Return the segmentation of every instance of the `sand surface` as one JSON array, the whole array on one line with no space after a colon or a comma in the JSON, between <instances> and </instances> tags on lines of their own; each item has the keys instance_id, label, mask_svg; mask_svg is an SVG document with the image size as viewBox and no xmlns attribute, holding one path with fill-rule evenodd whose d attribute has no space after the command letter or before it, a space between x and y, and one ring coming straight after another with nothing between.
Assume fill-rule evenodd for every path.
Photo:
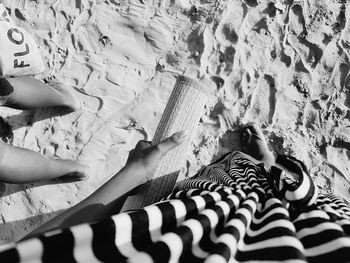
<instances>
[{"instance_id":1,"label":"sand surface","mask_svg":"<svg viewBox=\"0 0 350 263\"><path fill-rule=\"evenodd\" d=\"M239 148L239 129L246 121L255 121L261 124L272 149L281 153L292 154L305 161L321 191L338 194L350 202L350 79L349 75L350 41L350 7L346 0L276 0L272 1L254 0L86 0L48 0L40 1L18 0L3 0L12 18L35 36L47 69L37 78L50 83L57 81L77 89L76 94L84 106L81 110L70 114L59 109L44 109L36 111L18 111L1 107L2 139L11 144L40 152L46 156L81 160L92 168L89 181L65 183L60 182L23 185L0 184L0 243L17 240L61 211L75 204L91 193L124 165L129 150L141 139L151 140L178 74L185 73L199 79L206 78L210 92L210 98L182 171L182 176L189 176L225 152Z\"/></svg>"}]
</instances>

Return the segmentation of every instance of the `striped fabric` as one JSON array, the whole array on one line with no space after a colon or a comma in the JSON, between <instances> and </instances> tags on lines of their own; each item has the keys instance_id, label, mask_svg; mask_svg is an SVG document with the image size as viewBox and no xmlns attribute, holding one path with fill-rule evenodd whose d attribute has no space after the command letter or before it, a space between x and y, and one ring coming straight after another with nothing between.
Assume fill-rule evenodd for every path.
<instances>
[{"instance_id":1,"label":"striped fabric","mask_svg":"<svg viewBox=\"0 0 350 263\"><path fill-rule=\"evenodd\" d=\"M270 178L261 166L256 165L242 153L233 153L224 157L221 161L208 166L194 179L179 183L171 194L159 203L135 211L119 214L100 222L75 226L69 229L52 231L45 234L13 245L0 253L0 262L146 262L261 262L350 262L350 209L337 197L319 194L300 207L301 202L291 204L283 197L277 198L276 188L271 182L276 182L276 178ZM310 190L302 188L299 192L304 194L295 195L299 202L301 196L310 197ZM302 171L298 181L307 180L311 178ZM289 188L289 192L298 191L297 187ZM315 186L310 180L309 189ZM303 183L299 183L299 187L306 187Z\"/></svg>"}]
</instances>

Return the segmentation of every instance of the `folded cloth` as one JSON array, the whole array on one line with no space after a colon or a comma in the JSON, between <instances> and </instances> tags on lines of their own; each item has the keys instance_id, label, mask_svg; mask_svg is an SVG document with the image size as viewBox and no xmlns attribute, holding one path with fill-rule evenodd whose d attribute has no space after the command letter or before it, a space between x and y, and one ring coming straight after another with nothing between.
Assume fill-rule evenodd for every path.
<instances>
[{"instance_id":1,"label":"folded cloth","mask_svg":"<svg viewBox=\"0 0 350 263\"><path fill-rule=\"evenodd\" d=\"M0 262L215 262L350 262L350 209L343 201L336 197L329 195L318 194L316 198L309 198L308 194L299 195L296 191L311 189L312 181L307 186L302 183L305 179L300 172L304 166L296 166L295 159L279 160L281 165L299 174L298 183L287 187L287 191L291 191L291 198L287 195L280 198L275 193L280 189L273 187L262 165L258 165L240 151L229 154L200 172L194 179L186 180L176 186L173 192L162 201L142 209L116 215L99 222L84 224L61 230L55 230L33 238L9 246L0 253ZM293 197L304 198L306 202L295 202ZM288 198L291 203L284 203Z\"/></svg>"}]
</instances>

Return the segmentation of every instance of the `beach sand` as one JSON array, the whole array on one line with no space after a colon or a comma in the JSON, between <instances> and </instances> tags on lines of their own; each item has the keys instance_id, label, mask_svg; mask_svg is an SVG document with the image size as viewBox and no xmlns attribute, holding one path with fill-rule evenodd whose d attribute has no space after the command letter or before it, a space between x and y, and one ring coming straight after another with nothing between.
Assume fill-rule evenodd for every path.
<instances>
[{"instance_id":1,"label":"beach sand","mask_svg":"<svg viewBox=\"0 0 350 263\"><path fill-rule=\"evenodd\" d=\"M239 139L240 129L246 121L254 121L260 124L271 148L279 153L292 154L306 163L321 192L337 194L350 202L350 79L349 75L350 43L350 7L345 0L306 0L302 1L282 0L267 1L257 0L148 0L50 0L40 1L18 0L4 0L3 3L16 23L27 29L36 39L47 69L36 77L48 83L59 82L66 84L82 103L83 108L70 114L63 109L43 109L35 111L18 111L1 107L0 114L1 138L8 143L36 151L50 157L76 159L90 166L90 178L83 182L57 182L23 185L0 184L0 244L17 240L54 216L85 198L118 171L125 163L128 153L140 139L151 140L178 75L184 74L205 82L211 93L189 153L186 157L180 177L191 176L202 167L228 151L240 149Z\"/></svg>"}]
</instances>

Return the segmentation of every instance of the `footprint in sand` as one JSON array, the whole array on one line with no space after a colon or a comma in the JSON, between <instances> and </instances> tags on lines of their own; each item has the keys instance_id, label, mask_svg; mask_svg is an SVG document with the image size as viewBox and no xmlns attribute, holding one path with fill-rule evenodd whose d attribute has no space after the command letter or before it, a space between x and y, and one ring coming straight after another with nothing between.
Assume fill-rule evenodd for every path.
<instances>
[{"instance_id":1,"label":"footprint in sand","mask_svg":"<svg viewBox=\"0 0 350 263\"><path fill-rule=\"evenodd\" d=\"M84 110L90 113L94 114L98 117L105 120L113 120L111 119L119 120L120 115L120 111L125 105L118 100L120 99L109 96L102 96L90 95L79 89L75 88L73 89L77 92L73 93L80 102L82 110Z\"/></svg>"},{"instance_id":2,"label":"footprint in sand","mask_svg":"<svg viewBox=\"0 0 350 263\"><path fill-rule=\"evenodd\" d=\"M288 39L287 37L289 43L299 55L304 67L310 72L312 72L312 69L316 67L319 61L322 56L322 52L321 48L317 45L309 41L306 36L307 33L305 24L305 20L303 16L302 7L298 4L294 4L291 8L289 12L289 22Z\"/></svg>"},{"instance_id":3,"label":"footprint in sand","mask_svg":"<svg viewBox=\"0 0 350 263\"><path fill-rule=\"evenodd\" d=\"M191 53L190 59L191 58L193 58L198 65L200 65L201 57L204 51L205 46L204 45L203 34L203 30L199 27L190 33L187 39L187 45L188 49Z\"/></svg>"},{"instance_id":4,"label":"footprint in sand","mask_svg":"<svg viewBox=\"0 0 350 263\"><path fill-rule=\"evenodd\" d=\"M233 2L229 4L228 3L227 9L222 20L221 21L216 31L216 37L220 44L224 46L224 47L229 46L230 46L237 43L239 36L240 27L241 27L244 16L244 11L241 3L237 1L238 2Z\"/></svg>"},{"instance_id":5,"label":"footprint in sand","mask_svg":"<svg viewBox=\"0 0 350 263\"><path fill-rule=\"evenodd\" d=\"M347 90L349 86L350 80L350 72L349 59L346 54L347 53L342 52L342 49L337 39L332 39L334 40L330 41L324 50L323 55L313 74L314 79L318 79L318 85L314 85L312 89L312 97L315 98L328 96L333 96L335 91L342 92Z\"/></svg>"},{"instance_id":6,"label":"footprint in sand","mask_svg":"<svg viewBox=\"0 0 350 263\"><path fill-rule=\"evenodd\" d=\"M339 42L339 43L343 50L346 54L347 55L349 60L350 60L350 21L348 20L347 19L347 23L344 30L342 31L341 38Z\"/></svg>"},{"instance_id":7,"label":"footprint in sand","mask_svg":"<svg viewBox=\"0 0 350 263\"><path fill-rule=\"evenodd\" d=\"M73 90L74 88L74 92L73 93L75 97L79 102L80 104L80 108L90 113L98 113L103 107L104 102L103 99L97 96L91 95L86 93L82 90L75 87L72 87Z\"/></svg>"},{"instance_id":8,"label":"footprint in sand","mask_svg":"<svg viewBox=\"0 0 350 263\"><path fill-rule=\"evenodd\" d=\"M258 5L257 1L255 0L242 0L246 5L250 7L254 7Z\"/></svg>"},{"instance_id":9,"label":"footprint in sand","mask_svg":"<svg viewBox=\"0 0 350 263\"><path fill-rule=\"evenodd\" d=\"M348 108L349 110L350 108L350 90L347 90L341 94L341 98L343 101L344 106Z\"/></svg>"},{"instance_id":10,"label":"footprint in sand","mask_svg":"<svg viewBox=\"0 0 350 263\"><path fill-rule=\"evenodd\" d=\"M96 114L100 118L104 119L108 119L113 118L123 105L117 98L106 96L100 96L92 95L87 93L83 90L76 87L74 87L60 83L54 83L50 85L55 89L64 94L68 92L72 94L74 99L76 100L72 108L75 110L81 110L92 114ZM74 103L69 102L71 106Z\"/></svg>"},{"instance_id":11,"label":"footprint in sand","mask_svg":"<svg viewBox=\"0 0 350 263\"><path fill-rule=\"evenodd\" d=\"M311 101L306 104L304 108L303 119L303 128L304 126L306 130L305 131L306 135L308 133L308 129L315 130L319 129L321 126L321 121L320 112L321 108L317 101Z\"/></svg>"},{"instance_id":12,"label":"footprint in sand","mask_svg":"<svg viewBox=\"0 0 350 263\"><path fill-rule=\"evenodd\" d=\"M96 113L102 108L103 102L100 98L87 94L83 91L75 87L72 87L68 85L58 82L52 82L48 85L60 93L65 99L65 106L75 111L81 109L83 109L87 111L92 113Z\"/></svg>"},{"instance_id":13,"label":"footprint in sand","mask_svg":"<svg viewBox=\"0 0 350 263\"><path fill-rule=\"evenodd\" d=\"M328 166L329 165L334 170L341 175L349 182L350 180L350 170L349 159L350 153L348 149L342 147L338 147L328 146L326 149Z\"/></svg>"},{"instance_id":14,"label":"footprint in sand","mask_svg":"<svg viewBox=\"0 0 350 263\"><path fill-rule=\"evenodd\" d=\"M251 101L250 106L248 112L247 119L258 121L262 124L271 125L273 121L275 113L276 101L276 91L275 82L272 76L266 75L259 80L255 89L251 96Z\"/></svg>"}]
</instances>

